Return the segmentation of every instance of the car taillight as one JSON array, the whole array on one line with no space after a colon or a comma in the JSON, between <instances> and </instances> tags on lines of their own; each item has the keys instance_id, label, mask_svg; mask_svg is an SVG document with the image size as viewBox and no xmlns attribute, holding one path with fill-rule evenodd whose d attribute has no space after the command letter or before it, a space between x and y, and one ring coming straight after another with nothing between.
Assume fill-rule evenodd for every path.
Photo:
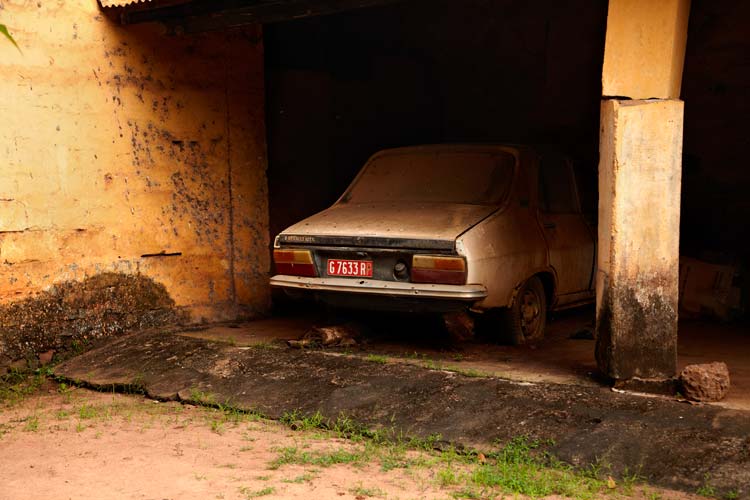
<instances>
[{"instance_id":1,"label":"car taillight","mask_svg":"<svg viewBox=\"0 0 750 500\"><path fill-rule=\"evenodd\" d=\"M274 261L277 273L285 275L313 277L317 276L311 252L308 250L287 250L275 249L273 253Z\"/></svg>"},{"instance_id":2,"label":"car taillight","mask_svg":"<svg viewBox=\"0 0 750 500\"><path fill-rule=\"evenodd\" d=\"M466 263L464 259L460 257L453 257L422 255L414 255L412 260L411 281L417 283L453 284L458 285L466 284Z\"/></svg>"}]
</instances>

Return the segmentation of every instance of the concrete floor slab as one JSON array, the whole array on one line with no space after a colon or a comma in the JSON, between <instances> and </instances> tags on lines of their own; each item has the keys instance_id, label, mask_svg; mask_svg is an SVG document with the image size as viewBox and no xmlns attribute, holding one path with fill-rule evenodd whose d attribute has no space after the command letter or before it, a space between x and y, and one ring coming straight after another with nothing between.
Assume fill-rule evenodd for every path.
<instances>
[{"instance_id":1,"label":"concrete floor slab","mask_svg":"<svg viewBox=\"0 0 750 500\"><path fill-rule=\"evenodd\" d=\"M421 365L433 365L465 372L475 371L516 381L543 382L589 386L599 385L594 357L594 340L579 337L593 324L593 309L585 309L556 314L549 322L545 340L538 346L504 346L480 339L455 344L435 323L417 321L411 322L399 316L384 319L380 316L374 324L367 316L354 318L364 325L362 344L348 352L364 355L374 354ZM682 321L680 325L678 341L678 370L687 364L723 361L730 367L731 387L727 397L716 405L735 409L750 410L750 327L745 324L725 324L709 321ZM229 342L238 345L249 345L298 339L314 325L327 324L325 317L313 315L298 317L279 317L228 326L216 326L183 334L195 337Z\"/></svg>"}]
</instances>

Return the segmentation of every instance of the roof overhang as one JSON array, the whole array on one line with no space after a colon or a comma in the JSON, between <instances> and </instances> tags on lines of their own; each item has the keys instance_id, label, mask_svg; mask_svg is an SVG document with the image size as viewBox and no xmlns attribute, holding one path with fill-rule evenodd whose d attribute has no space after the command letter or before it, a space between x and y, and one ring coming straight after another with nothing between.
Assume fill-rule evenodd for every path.
<instances>
[{"instance_id":1,"label":"roof overhang","mask_svg":"<svg viewBox=\"0 0 750 500\"><path fill-rule=\"evenodd\" d=\"M212 31L254 24L262 24L336 13L349 10L400 2L404 0L99 0L99 4L107 15L125 25L149 22L159 22L166 25L170 33L184 33Z\"/></svg>"}]
</instances>

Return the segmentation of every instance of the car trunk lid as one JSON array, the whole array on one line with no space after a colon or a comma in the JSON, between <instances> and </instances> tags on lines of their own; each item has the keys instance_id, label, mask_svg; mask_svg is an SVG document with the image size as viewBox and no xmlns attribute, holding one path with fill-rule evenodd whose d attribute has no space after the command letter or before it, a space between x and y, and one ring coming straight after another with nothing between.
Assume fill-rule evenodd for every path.
<instances>
[{"instance_id":1,"label":"car trunk lid","mask_svg":"<svg viewBox=\"0 0 750 500\"><path fill-rule=\"evenodd\" d=\"M279 236L279 243L291 244L395 248L435 249L452 250L456 238L468 229L482 220L496 210L496 206L435 203L387 203L355 204L339 203L328 209L314 215L290 227Z\"/></svg>"}]
</instances>

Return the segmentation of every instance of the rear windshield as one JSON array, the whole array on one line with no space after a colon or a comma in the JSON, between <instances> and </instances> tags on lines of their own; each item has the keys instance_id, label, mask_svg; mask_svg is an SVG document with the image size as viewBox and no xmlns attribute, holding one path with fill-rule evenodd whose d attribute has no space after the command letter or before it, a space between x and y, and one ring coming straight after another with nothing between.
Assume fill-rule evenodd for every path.
<instances>
[{"instance_id":1,"label":"rear windshield","mask_svg":"<svg viewBox=\"0 0 750 500\"><path fill-rule=\"evenodd\" d=\"M406 201L411 202L474 204L479 205L493 205L501 203L507 195L513 175L514 156L506 151L488 152L424 152L384 155L368 163L341 202L361 203Z\"/></svg>"}]
</instances>

